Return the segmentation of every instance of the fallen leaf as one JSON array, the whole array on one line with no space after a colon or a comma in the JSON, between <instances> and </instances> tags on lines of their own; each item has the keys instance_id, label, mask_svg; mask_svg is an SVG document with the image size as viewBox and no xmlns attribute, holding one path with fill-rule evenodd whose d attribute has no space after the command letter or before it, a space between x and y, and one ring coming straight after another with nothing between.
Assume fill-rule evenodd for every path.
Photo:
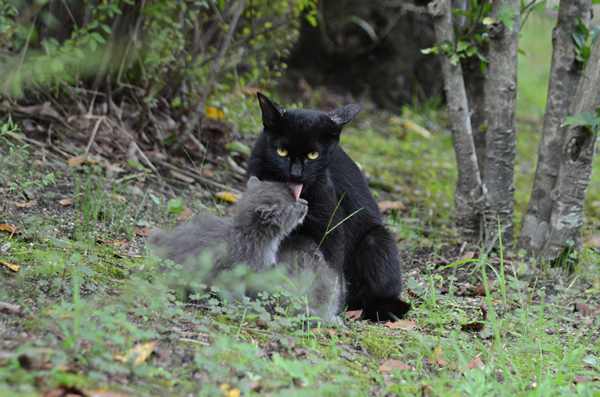
<instances>
[{"instance_id":1,"label":"fallen leaf","mask_svg":"<svg viewBox=\"0 0 600 397\"><path fill-rule=\"evenodd\" d=\"M193 215L193 211L192 210L188 208L184 208L184 210L179 213L177 219L179 221L183 221L187 220Z\"/></svg>"},{"instance_id":2,"label":"fallen leaf","mask_svg":"<svg viewBox=\"0 0 600 397\"><path fill-rule=\"evenodd\" d=\"M575 375L573 379L574 384L585 383L588 381L587 377L586 377L582 375Z\"/></svg>"},{"instance_id":3,"label":"fallen leaf","mask_svg":"<svg viewBox=\"0 0 600 397\"><path fill-rule=\"evenodd\" d=\"M202 169L201 172L202 176L210 178L213 178L214 176L214 172L212 170L206 169Z\"/></svg>"},{"instance_id":4,"label":"fallen leaf","mask_svg":"<svg viewBox=\"0 0 600 397\"><path fill-rule=\"evenodd\" d=\"M398 201L383 201L379 203L378 202L379 209L381 213L385 213L385 212L394 210L399 211L406 211L406 207L405 206L402 202Z\"/></svg>"},{"instance_id":5,"label":"fallen leaf","mask_svg":"<svg viewBox=\"0 0 600 397\"><path fill-rule=\"evenodd\" d=\"M485 287L483 281L481 284L476 287L473 291L473 295L476 296L485 296ZM488 288L490 292L490 293L496 291L495 287L494 289L493 287L494 281L490 280L488 280Z\"/></svg>"},{"instance_id":6,"label":"fallen leaf","mask_svg":"<svg viewBox=\"0 0 600 397\"><path fill-rule=\"evenodd\" d=\"M212 107L204 107L204 109L205 113L208 118L221 120L221 119L225 118L225 116L224 112L216 108Z\"/></svg>"},{"instance_id":7,"label":"fallen leaf","mask_svg":"<svg viewBox=\"0 0 600 397\"><path fill-rule=\"evenodd\" d=\"M467 287L465 285L461 284L457 286L459 287L459 291L456 292L455 295L460 296L462 296L467 293Z\"/></svg>"},{"instance_id":8,"label":"fallen leaf","mask_svg":"<svg viewBox=\"0 0 600 397\"><path fill-rule=\"evenodd\" d=\"M72 201L69 199L62 199L64 200L60 200L59 203L60 204L63 206L67 206L72 205Z\"/></svg>"},{"instance_id":9,"label":"fallen leaf","mask_svg":"<svg viewBox=\"0 0 600 397\"><path fill-rule=\"evenodd\" d=\"M473 259L472 258L474 257L475 253L473 252L468 252L461 256L459 260Z\"/></svg>"},{"instance_id":10,"label":"fallen leaf","mask_svg":"<svg viewBox=\"0 0 600 397\"><path fill-rule=\"evenodd\" d=\"M412 121L407 119L401 118L396 116L392 116L389 123L399 125L406 130L415 132L423 136L424 138L429 139L431 138L431 134L428 130Z\"/></svg>"},{"instance_id":11,"label":"fallen leaf","mask_svg":"<svg viewBox=\"0 0 600 397\"><path fill-rule=\"evenodd\" d=\"M336 335L336 332L334 330L325 328L316 328L312 329L312 332L317 333L321 333L326 334L330 336L332 336Z\"/></svg>"},{"instance_id":12,"label":"fallen leaf","mask_svg":"<svg viewBox=\"0 0 600 397\"><path fill-rule=\"evenodd\" d=\"M493 24L495 23L493 19L494 18L489 17L485 17L482 22L483 25L488 25Z\"/></svg>"},{"instance_id":13,"label":"fallen leaf","mask_svg":"<svg viewBox=\"0 0 600 397\"><path fill-rule=\"evenodd\" d=\"M81 156L70 158L67 162L68 167L74 167L77 165L81 165L85 163L89 165L97 164L101 161L98 159L94 159L89 157L85 158Z\"/></svg>"},{"instance_id":14,"label":"fallen leaf","mask_svg":"<svg viewBox=\"0 0 600 397\"><path fill-rule=\"evenodd\" d=\"M583 316L587 316L592 318L596 318L597 307L594 306L590 304L582 303L575 303L574 306L574 312L578 312L582 314Z\"/></svg>"},{"instance_id":15,"label":"fallen leaf","mask_svg":"<svg viewBox=\"0 0 600 397\"><path fill-rule=\"evenodd\" d=\"M25 203L13 202L13 204L15 207L24 208L30 208L33 206L37 205L37 201L35 200L31 200Z\"/></svg>"},{"instance_id":16,"label":"fallen leaf","mask_svg":"<svg viewBox=\"0 0 600 397\"><path fill-rule=\"evenodd\" d=\"M397 328L406 329L416 329L418 328L415 322L410 320L401 320L393 322L389 321L384 324L386 326L391 329L399 329Z\"/></svg>"},{"instance_id":17,"label":"fallen leaf","mask_svg":"<svg viewBox=\"0 0 600 397\"><path fill-rule=\"evenodd\" d=\"M120 362L125 363L135 360L134 363L136 365L141 365L152 353L158 344L158 340L154 341L136 345L132 348L125 354L116 354L114 359Z\"/></svg>"},{"instance_id":18,"label":"fallen leaf","mask_svg":"<svg viewBox=\"0 0 600 397\"><path fill-rule=\"evenodd\" d=\"M4 265L5 266L10 269L10 270L14 272L18 272L21 266L19 265L17 265L11 264L5 261L1 260L0 259L0 264Z\"/></svg>"},{"instance_id":19,"label":"fallen leaf","mask_svg":"<svg viewBox=\"0 0 600 397\"><path fill-rule=\"evenodd\" d=\"M110 196L114 199L119 200L123 202L126 202L127 201L125 197L121 195L117 194L113 194Z\"/></svg>"},{"instance_id":20,"label":"fallen leaf","mask_svg":"<svg viewBox=\"0 0 600 397\"><path fill-rule=\"evenodd\" d=\"M0 312L4 311L10 314L19 314L21 311L21 307L18 305L16 305L0 301Z\"/></svg>"},{"instance_id":21,"label":"fallen leaf","mask_svg":"<svg viewBox=\"0 0 600 397\"><path fill-rule=\"evenodd\" d=\"M190 184L195 182L195 179L181 173L174 170L169 170L169 171L173 177L187 183L191 183Z\"/></svg>"},{"instance_id":22,"label":"fallen leaf","mask_svg":"<svg viewBox=\"0 0 600 397\"><path fill-rule=\"evenodd\" d=\"M422 300L421 296L416 293L415 291L411 290L409 290L408 295L413 298L417 299Z\"/></svg>"},{"instance_id":23,"label":"fallen leaf","mask_svg":"<svg viewBox=\"0 0 600 397\"><path fill-rule=\"evenodd\" d=\"M220 387L220 389L224 392L224 396L227 397L239 397L240 393L241 393L239 389L235 388L231 389L231 387L227 384L222 384Z\"/></svg>"},{"instance_id":24,"label":"fallen leaf","mask_svg":"<svg viewBox=\"0 0 600 397\"><path fill-rule=\"evenodd\" d=\"M487 317L488 311L487 304L486 306L485 301L482 301L480 307L482 314L482 318L483 322L478 322L478 321L465 324L464 323L461 327L463 331L469 331L477 333L483 331Z\"/></svg>"},{"instance_id":25,"label":"fallen leaf","mask_svg":"<svg viewBox=\"0 0 600 397\"><path fill-rule=\"evenodd\" d=\"M9 232L9 233L13 233L18 229L16 228L18 227L9 225L1 224L0 225L0 231Z\"/></svg>"},{"instance_id":26,"label":"fallen leaf","mask_svg":"<svg viewBox=\"0 0 600 397\"><path fill-rule=\"evenodd\" d=\"M390 359L385 362L379 367L379 370L383 372L388 372L398 370L396 371L410 370L414 372L415 368L399 360L395 359Z\"/></svg>"},{"instance_id":27,"label":"fallen leaf","mask_svg":"<svg viewBox=\"0 0 600 397\"><path fill-rule=\"evenodd\" d=\"M68 160L67 163L68 167L74 167L77 165L82 165L85 161L82 156L78 156Z\"/></svg>"},{"instance_id":28,"label":"fallen leaf","mask_svg":"<svg viewBox=\"0 0 600 397\"><path fill-rule=\"evenodd\" d=\"M133 231L134 235L142 236L146 237L150 235L150 229L147 227L145 226L140 229L135 227Z\"/></svg>"},{"instance_id":29,"label":"fallen leaf","mask_svg":"<svg viewBox=\"0 0 600 397\"><path fill-rule=\"evenodd\" d=\"M353 320L358 320L361 316L363 311L361 308L360 310L350 311L346 311L345 314L348 319Z\"/></svg>"},{"instance_id":30,"label":"fallen leaf","mask_svg":"<svg viewBox=\"0 0 600 397\"><path fill-rule=\"evenodd\" d=\"M126 239L120 240L107 240L99 238L97 238L97 241L106 244L113 245L117 247L125 247L129 244L130 240Z\"/></svg>"},{"instance_id":31,"label":"fallen leaf","mask_svg":"<svg viewBox=\"0 0 600 397\"><path fill-rule=\"evenodd\" d=\"M241 194L233 193L226 191L228 192L220 192L215 195L218 198L231 203L235 203L240 197L241 199Z\"/></svg>"}]
</instances>

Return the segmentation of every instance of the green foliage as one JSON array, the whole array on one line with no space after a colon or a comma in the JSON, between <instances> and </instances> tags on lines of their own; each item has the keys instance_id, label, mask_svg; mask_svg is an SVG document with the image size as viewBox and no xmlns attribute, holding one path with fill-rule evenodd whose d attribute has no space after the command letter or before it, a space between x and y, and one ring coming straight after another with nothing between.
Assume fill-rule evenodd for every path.
<instances>
[{"instance_id":1,"label":"green foliage","mask_svg":"<svg viewBox=\"0 0 600 397\"><path fill-rule=\"evenodd\" d=\"M53 172L40 176L33 169L20 166L20 163L25 162L25 158L30 156L29 148L29 144L23 143L19 145L14 144L9 138L22 142L21 138L18 134L19 128L10 119L7 123L3 124L0 130L0 142L4 143L8 149L8 154L4 156L0 153L1 158L0 167L0 184L7 184L7 193L18 193L23 199L27 199L24 194L27 192L33 194L34 190L39 190L51 184L57 183ZM21 177L16 177L9 175L13 172Z\"/></svg>"},{"instance_id":2,"label":"green foliage","mask_svg":"<svg viewBox=\"0 0 600 397\"><path fill-rule=\"evenodd\" d=\"M581 114L576 116L570 116L566 118L562 126L573 124L580 124L586 127L590 134L597 136L600 131L600 107L595 110L595 112L593 113L584 109Z\"/></svg>"},{"instance_id":3,"label":"green foliage","mask_svg":"<svg viewBox=\"0 0 600 397\"><path fill-rule=\"evenodd\" d=\"M574 45L574 51L576 55L576 60L580 62L584 63L584 69L587 65L587 63L591 54L591 48L596 40L600 31L600 26L595 26L590 39L590 34L589 30L582 21L580 17L577 14L578 26L574 30L572 34Z\"/></svg>"},{"instance_id":4,"label":"green foliage","mask_svg":"<svg viewBox=\"0 0 600 397\"><path fill-rule=\"evenodd\" d=\"M519 12L512 7L513 6L507 4L500 9L498 13L498 19L505 25L510 29L512 30L512 29L514 25L514 17L520 14L519 13Z\"/></svg>"}]
</instances>

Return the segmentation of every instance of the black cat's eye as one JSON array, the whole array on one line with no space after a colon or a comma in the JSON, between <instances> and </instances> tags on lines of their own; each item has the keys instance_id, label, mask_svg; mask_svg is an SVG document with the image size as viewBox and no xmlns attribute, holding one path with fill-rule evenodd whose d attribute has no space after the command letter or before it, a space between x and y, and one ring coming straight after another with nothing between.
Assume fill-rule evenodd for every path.
<instances>
[{"instance_id":1,"label":"black cat's eye","mask_svg":"<svg viewBox=\"0 0 600 397\"><path fill-rule=\"evenodd\" d=\"M284 157L288 155L288 150L284 149L286 148L278 147L277 150L277 154L282 157Z\"/></svg>"},{"instance_id":2,"label":"black cat's eye","mask_svg":"<svg viewBox=\"0 0 600 397\"><path fill-rule=\"evenodd\" d=\"M308 159L313 160L317 159L319 156L319 152L315 151L316 152L311 152L307 154Z\"/></svg>"}]
</instances>

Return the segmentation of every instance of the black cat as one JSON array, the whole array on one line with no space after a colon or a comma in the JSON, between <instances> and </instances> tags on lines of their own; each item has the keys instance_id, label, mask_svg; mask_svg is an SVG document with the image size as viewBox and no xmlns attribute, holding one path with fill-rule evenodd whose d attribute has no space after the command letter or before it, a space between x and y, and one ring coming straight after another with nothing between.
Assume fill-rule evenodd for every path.
<instances>
[{"instance_id":1,"label":"black cat","mask_svg":"<svg viewBox=\"0 0 600 397\"><path fill-rule=\"evenodd\" d=\"M294 192L296 199L301 197L309 203L308 213L303 223L287 238L292 238L296 235L309 236L318 244L322 241L321 250L326 260L336 269L343 270L347 284L347 304L350 309L363 308L363 318L381 321L396 317L400 318L410 309L410 305L399 298L401 291L401 269L394 237L383 226L378 207L357 165L338 145L342 127L351 120L362 110L362 106L354 104L345 106L328 113L301 109L287 110L264 95L258 92L264 128L252 152L249 165L250 174L264 180L287 182ZM333 228L349 216L342 224Z\"/></svg>"}]
</instances>

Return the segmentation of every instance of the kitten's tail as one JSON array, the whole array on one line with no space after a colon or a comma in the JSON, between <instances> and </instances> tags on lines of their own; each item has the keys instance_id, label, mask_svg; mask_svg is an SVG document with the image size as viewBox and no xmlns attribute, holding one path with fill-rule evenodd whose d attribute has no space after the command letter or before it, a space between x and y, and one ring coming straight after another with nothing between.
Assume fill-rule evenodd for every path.
<instances>
[{"instance_id":1,"label":"kitten's tail","mask_svg":"<svg viewBox=\"0 0 600 397\"><path fill-rule=\"evenodd\" d=\"M391 298L381 298L367 301L364 305L362 318L371 320L372 321L384 321L400 319L409 311L411 307L410 303L404 301L396 297Z\"/></svg>"}]
</instances>

